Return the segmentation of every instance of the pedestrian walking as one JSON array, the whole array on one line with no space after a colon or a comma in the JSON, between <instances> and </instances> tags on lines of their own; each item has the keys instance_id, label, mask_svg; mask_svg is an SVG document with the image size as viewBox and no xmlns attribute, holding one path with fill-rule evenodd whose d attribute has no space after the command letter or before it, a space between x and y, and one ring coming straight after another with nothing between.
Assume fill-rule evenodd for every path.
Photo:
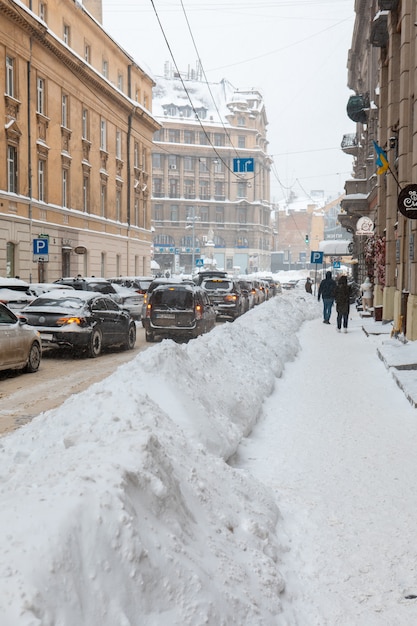
<instances>
[{"instance_id":1,"label":"pedestrian walking","mask_svg":"<svg viewBox=\"0 0 417 626\"><path fill-rule=\"evenodd\" d=\"M323 323L330 324L330 318L333 305L336 286L336 283L332 277L332 273L327 270L325 279L321 281L318 292L318 300L319 302L321 297L323 301Z\"/></svg>"},{"instance_id":2,"label":"pedestrian walking","mask_svg":"<svg viewBox=\"0 0 417 626\"><path fill-rule=\"evenodd\" d=\"M312 294L312 282L310 278L308 276L305 283L305 291L308 293Z\"/></svg>"},{"instance_id":3,"label":"pedestrian walking","mask_svg":"<svg viewBox=\"0 0 417 626\"><path fill-rule=\"evenodd\" d=\"M360 287L361 292L362 296L362 303L363 311L367 311L372 305L373 293L373 286L371 282L369 277L367 277Z\"/></svg>"},{"instance_id":4,"label":"pedestrian walking","mask_svg":"<svg viewBox=\"0 0 417 626\"><path fill-rule=\"evenodd\" d=\"M335 292L335 297L337 316L337 331L341 333L343 323L343 331L347 334L350 305L351 289L347 282L347 276L341 276L338 281Z\"/></svg>"}]
</instances>

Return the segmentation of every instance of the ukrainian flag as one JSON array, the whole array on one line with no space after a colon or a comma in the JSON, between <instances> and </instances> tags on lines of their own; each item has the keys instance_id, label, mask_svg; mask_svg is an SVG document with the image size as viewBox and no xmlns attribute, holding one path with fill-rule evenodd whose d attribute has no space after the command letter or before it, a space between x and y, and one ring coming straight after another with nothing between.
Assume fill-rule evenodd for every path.
<instances>
[{"instance_id":1,"label":"ukrainian flag","mask_svg":"<svg viewBox=\"0 0 417 626\"><path fill-rule=\"evenodd\" d=\"M389 164L386 152L373 140L374 148L376 153L376 157L377 173L379 175L384 174L389 168Z\"/></svg>"}]
</instances>

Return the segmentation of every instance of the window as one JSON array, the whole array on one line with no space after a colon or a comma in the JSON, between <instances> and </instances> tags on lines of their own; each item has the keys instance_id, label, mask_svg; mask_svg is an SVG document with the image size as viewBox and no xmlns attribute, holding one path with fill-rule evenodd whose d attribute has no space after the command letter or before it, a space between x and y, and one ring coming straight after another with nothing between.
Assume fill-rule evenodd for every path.
<instances>
[{"instance_id":1,"label":"window","mask_svg":"<svg viewBox=\"0 0 417 626\"><path fill-rule=\"evenodd\" d=\"M9 145L7 153L7 162L8 184L8 191L12 193L18 193L18 186L17 171L18 173L17 164L18 159L17 156L17 149L13 146Z\"/></svg>"},{"instance_id":2,"label":"window","mask_svg":"<svg viewBox=\"0 0 417 626\"><path fill-rule=\"evenodd\" d=\"M137 197L135 197L134 204L134 210L133 225L138 226L139 222L139 198Z\"/></svg>"},{"instance_id":3,"label":"window","mask_svg":"<svg viewBox=\"0 0 417 626\"><path fill-rule=\"evenodd\" d=\"M69 46L70 44L70 26L66 24L64 24L63 29L63 40L65 44Z\"/></svg>"},{"instance_id":4,"label":"window","mask_svg":"<svg viewBox=\"0 0 417 626\"><path fill-rule=\"evenodd\" d=\"M37 113L44 115L45 115L45 80L42 78L38 77L37 82Z\"/></svg>"},{"instance_id":5,"label":"window","mask_svg":"<svg viewBox=\"0 0 417 626\"><path fill-rule=\"evenodd\" d=\"M247 222L247 212L246 208L238 208L237 213L238 223L241 224L246 224Z\"/></svg>"},{"instance_id":6,"label":"window","mask_svg":"<svg viewBox=\"0 0 417 626\"><path fill-rule=\"evenodd\" d=\"M89 198L90 192L89 177L87 176L83 176L83 211L85 212L89 212Z\"/></svg>"},{"instance_id":7,"label":"window","mask_svg":"<svg viewBox=\"0 0 417 626\"><path fill-rule=\"evenodd\" d=\"M209 184L209 180L200 180L199 183L199 188L200 192L199 194L201 199L206 199L206 200L210 198Z\"/></svg>"},{"instance_id":8,"label":"window","mask_svg":"<svg viewBox=\"0 0 417 626\"><path fill-rule=\"evenodd\" d=\"M62 170L62 207L68 207L68 186L69 174L68 170L65 168L63 169Z\"/></svg>"},{"instance_id":9,"label":"window","mask_svg":"<svg viewBox=\"0 0 417 626\"><path fill-rule=\"evenodd\" d=\"M194 171L194 157L186 156L185 156L183 160L184 164L184 170L187 171Z\"/></svg>"},{"instance_id":10,"label":"window","mask_svg":"<svg viewBox=\"0 0 417 626\"><path fill-rule=\"evenodd\" d=\"M238 148L246 148L246 136L244 135L239 135L238 138Z\"/></svg>"},{"instance_id":11,"label":"window","mask_svg":"<svg viewBox=\"0 0 417 626\"><path fill-rule=\"evenodd\" d=\"M122 190L118 189L116 191L116 220L120 222L121 220L121 210L122 198L121 191Z\"/></svg>"},{"instance_id":12,"label":"window","mask_svg":"<svg viewBox=\"0 0 417 626\"><path fill-rule=\"evenodd\" d=\"M170 210L170 215L172 224L173 223L178 223L179 216L178 205L171 205Z\"/></svg>"},{"instance_id":13,"label":"window","mask_svg":"<svg viewBox=\"0 0 417 626\"><path fill-rule=\"evenodd\" d=\"M224 134L220 133L214 133L214 145L217 146L224 146L225 144L225 138Z\"/></svg>"},{"instance_id":14,"label":"window","mask_svg":"<svg viewBox=\"0 0 417 626\"><path fill-rule=\"evenodd\" d=\"M162 222L163 218L163 207L161 204L157 204L155 205L154 206L154 211L155 221L158 222Z\"/></svg>"},{"instance_id":15,"label":"window","mask_svg":"<svg viewBox=\"0 0 417 626\"><path fill-rule=\"evenodd\" d=\"M207 206L203 206L201 207L200 208L200 213L201 223L204 224L208 224L209 220L209 209Z\"/></svg>"},{"instance_id":16,"label":"window","mask_svg":"<svg viewBox=\"0 0 417 626\"><path fill-rule=\"evenodd\" d=\"M118 129L116 129L116 158L120 160L121 160L122 156L122 140L121 131Z\"/></svg>"},{"instance_id":17,"label":"window","mask_svg":"<svg viewBox=\"0 0 417 626\"><path fill-rule=\"evenodd\" d=\"M208 145L209 142L209 138L207 133L202 131L199 134L199 141L200 145Z\"/></svg>"},{"instance_id":18,"label":"window","mask_svg":"<svg viewBox=\"0 0 417 626\"><path fill-rule=\"evenodd\" d=\"M61 110L61 123L62 127L67 128L69 128L68 111L68 99L69 101L68 95L64 94L62 95Z\"/></svg>"},{"instance_id":19,"label":"window","mask_svg":"<svg viewBox=\"0 0 417 626\"><path fill-rule=\"evenodd\" d=\"M214 169L214 173L224 173L225 169L224 162L219 159L214 159L213 161Z\"/></svg>"},{"instance_id":20,"label":"window","mask_svg":"<svg viewBox=\"0 0 417 626\"><path fill-rule=\"evenodd\" d=\"M139 168L139 146L138 142L135 142L134 145L134 166L135 168Z\"/></svg>"},{"instance_id":21,"label":"window","mask_svg":"<svg viewBox=\"0 0 417 626\"><path fill-rule=\"evenodd\" d=\"M85 63L90 63L91 59L91 46L87 43L85 43L84 46L84 60L87 62Z\"/></svg>"},{"instance_id":22,"label":"window","mask_svg":"<svg viewBox=\"0 0 417 626\"><path fill-rule=\"evenodd\" d=\"M206 157L200 157L199 160L199 169L200 173L208 173L209 171L209 170Z\"/></svg>"},{"instance_id":23,"label":"window","mask_svg":"<svg viewBox=\"0 0 417 626\"><path fill-rule=\"evenodd\" d=\"M15 96L15 61L11 56L6 56L6 94L14 99Z\"/></svg>"},{"instance_id":24,"label":"window","mask_svg":"<svg viewBox=\"0 0 417 626\"><path fill-rule=\"evenodd\" d=\"M246 197L246 182L238 182L237 185L237 196L238 198L242 198Z\"/></svg>"},{"instance_id":25,"label":"window","mask_svg":"<svg viewBox=\"0 0 417 626\"><path fill-rule=\"evenodd\" d=\"M163 197L163 179L161 178L154 178L152 179L153 187L153 193L154 197Z\"/></svg>"},{"instance_id":26,"label":"window","mask_svg":"<svg viewBox=\"0 0 417 626\"><path fill-rule=\"evenodd\" d=\"M89 138L89 116L88 111L85 107L82 110L82 138L88 140Z\"/></svg>"},{"instance_id":27,"label":"window","mask_svg":"<svg viewBox=\"0 0 417 626\"><path fill-rule=\"evenodd\" d=\"M45 22L47 21L47 8L46 3L41 1L39 4L39 18Z\"/></svg>"},{"instance_id":28,"label":"window","mask_svg":"<svg viewBox=\"0 0 417 626\"><path fill-rule=\"evenodd\" d=\"M157 169L161 169L162 167L162 155L158 153L154 153L152 156L152 164L153 168Z\"/></svg>"},{"instance_id":29,"label":"window","mask_svg":"<svg viewBox=\"0 0 417 626\"><path fill-rule=\"evenodd\" d=\"M224 222L224 211L223 207L216 207L215 218L216 223L219 224L223 224Z\"/></svg>"},{"instance_id":30,"label":"window","mask_svg":"<svg viewBox=\"0 0 417 626\"><path fill-rule=\"evenodd\" d=\"M168 160L168 166L170 170L177 170L177 159L176 155L169 155Z\"/></svg>"},{"instance_id":31,"label":"window","mask_svg":"<svg viewBox=\"0 0 417 626\"><path fill-rule=\"evenodd\" d=\"M194 184L194 180L192 179L184 179L184 197L190 199L195 198Z\"/></svg>"},{"instance_id":32,"label":"window","mask_svg":"<svg viewBox=\"0 0 417 626\"><path fill-rule=\"evenodd\" d=\"M169 197L172 198L178 198L179 196L179 183L178 178L169 178Z\"/></svg>"},{"instance_id":33,"label":"window","mask_svg":"<svg viewBox=\"0 0 417 626\"><path fill-rule=\"evenodd\" d=\"M120 71L118 74L118 76L117 85L119 90L122 91L123 91L123 75Z\"/></svg>"},{"instance_id":34,"label":"window","mask_svg":"<svg viewBox=\"0 0 417 626\"><path fill-rule=\"evenodd\" d=\"M108 61L104 59L103 58L102 65L102 75L106 78L108 78Z\"/></svg>"},{"instance_id":35,"label":"window","mask_svg":"<svg viewBox=\"0 0 417 626\"><path fill-rule=\"evenodd\" d=\"M102 119L101 118L100 125L100 149L104 151L108 150L107 149L107 129L106 120Z\"/></svg>"},{"instance_id":36,"label":"window","mask_svg":"<svg viewBox=\"0 0 417 626\"><path fill-rule=\"evenodd\" d=\"M15 268L15 261L16 245L12 242L8 241L6 245L6 278L12 278L16 275Z\"/></svg>"},{"instance_id":37,"label":"window","mask_svg":"<svg viewBox=\"0 0 417 626\"><path fill-rule=\"evenodd\" d=\"M237 122L238 126L245 126L246 124L245 117L243 116L239 116Z\"/></svg>"},{"instance_id":38,"label":"window","mask_svg":"<svg viewBox=\"0 0 417 626\"><path fill-rule=\"evenodd\" d=\"M180 141L180 130L170 129L168 131L168 141L172 143L179 143Z\"/></svg>"},{"instance_id":39,"label":"window","mask_svg":"<svg viewBox=\"0 0 417 626\"><path fill-rule=\"evenodd\" d=\"M107 194L107 189L105 184L101 182L100 193L100 212L102 217L106 217Z\"/></svg>"},{"instance_id":40,"label":"window","mask_svg":"<svg viewBox=\"0 0 417 626\"><path fill-rule=\"evenodd\" d=\"M223 200L225 199L224 188L224 182L220 181L215 181L215 199L218 200Z\"/></svg>"},{"instance_id":41,"label":"window","mask_svg":"<svg viewBox=\"0 0 417 626\"><path fill-rule=\"evenodd\" d=\"M194 144L195 142L195 132L190 130L184 130L184 143L189 144Z\"/></svg>"},{"instance_id":42,"label":"window","mask_svg":"<svg viewBox=\"0 0 417 626\"><path fill-rule=\"evenodd\" d=\"M44 159L39 159L38 164L38 197L39 201L44 202L46 201L46 186L45 182L46 174L46 163Z\"/></svg>"}]
</instances>

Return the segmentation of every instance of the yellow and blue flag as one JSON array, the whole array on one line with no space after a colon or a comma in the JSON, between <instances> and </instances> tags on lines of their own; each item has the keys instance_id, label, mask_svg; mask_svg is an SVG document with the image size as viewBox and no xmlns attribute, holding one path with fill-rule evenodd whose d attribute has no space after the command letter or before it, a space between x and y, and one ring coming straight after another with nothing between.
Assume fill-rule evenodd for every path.
<instances>
[{"instance_id":1,"label":"yellow and blue flag","mask_svg":"<svg viewBox=\"0 0 417 626\"><path fill-rule=\"evenodd\" d=\"M377 174L380 175L385 173L389 168L389 164L386 152L373 140L374 147L376 154L376 158Z\"/></svg>"}]
</instances>

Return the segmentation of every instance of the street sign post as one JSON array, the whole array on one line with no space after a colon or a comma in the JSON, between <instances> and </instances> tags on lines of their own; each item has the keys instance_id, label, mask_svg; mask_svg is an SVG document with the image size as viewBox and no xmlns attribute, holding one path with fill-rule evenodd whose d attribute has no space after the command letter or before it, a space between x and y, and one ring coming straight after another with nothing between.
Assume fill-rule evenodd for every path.
<instances>
[{"instance_id":1,"label":"street sign post","mask_svg":"<svg viewBox=\"0 0 417 626\"><path fill-rule=\"evenodd\" d=\"M243 173L254 172L254 158L253 157L249 158L233 158L233 173Z\"/></svg>"},{"instance_id":2,"label":"street sign post","mask_svg":"<svg viewBox=\"0 0 417 626\"><path fill-rule=\"evenodd\" d=\"M314 295L316 295L317 277L317 265L319 264L323 264L324 252L320 251L311 251L310 259L310 263L315 265L315 272L314 291Z\"/></svg>"},{"instance_id":3,"label":"street sign post","mask_svg":"<svg viewBox=\"0 0 417 626\"><path fill-rule=\"evenodd\" d=\"M203 267L204 265L204 259L200 258L196 259L195 260L195 266L198 267Z\"/></svg>"}]
</instances>

